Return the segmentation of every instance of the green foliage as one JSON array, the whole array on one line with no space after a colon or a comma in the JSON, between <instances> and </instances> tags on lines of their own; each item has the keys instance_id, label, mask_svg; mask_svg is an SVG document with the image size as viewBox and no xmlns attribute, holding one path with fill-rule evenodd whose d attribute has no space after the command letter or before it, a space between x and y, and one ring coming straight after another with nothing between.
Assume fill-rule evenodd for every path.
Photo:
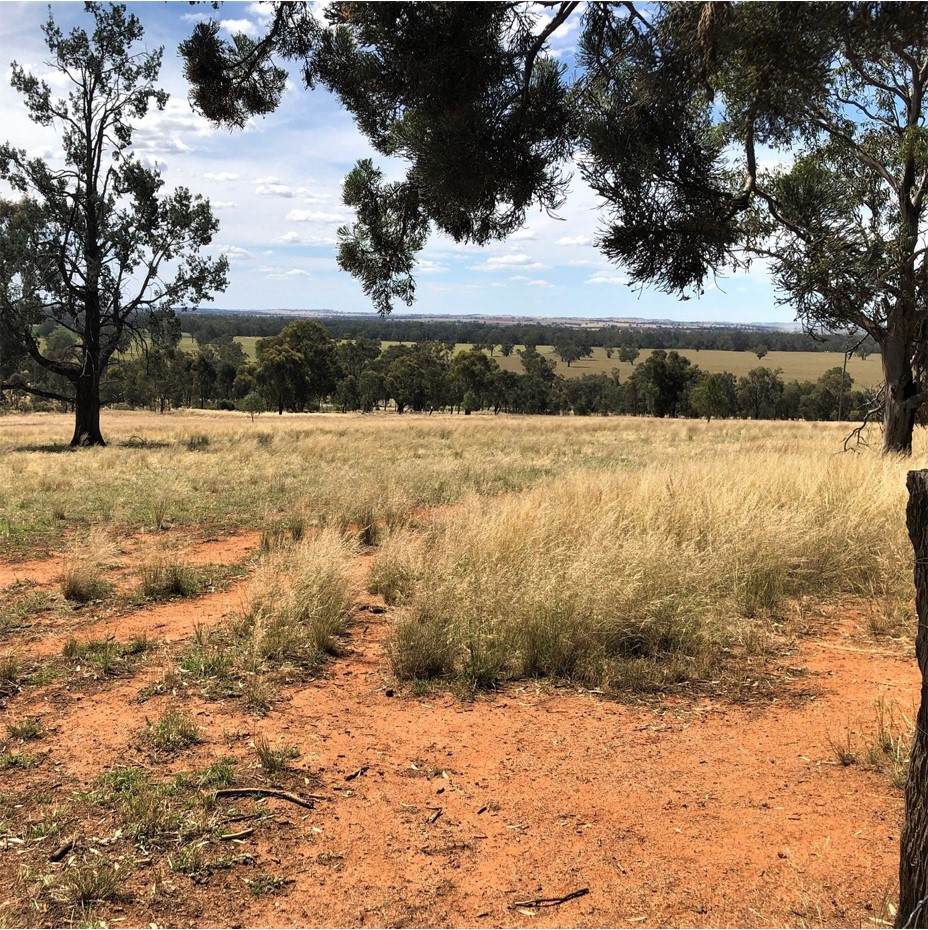
<instances>
[{"instance_id":1,"label":"green foliage","mask_svg":"<svg viewBox=\"0 0 928 930\"><path fill-rule=\"evenodd\" d=\"M321 325L310 320L300 320L286 325L278 336L259 340L257 344L258 367L256 373L257 382L273 399L279 414L285 410L302 411L321 401L335 390L340 371L338 357L335 344Z\"/></svg>"},{"instance_id":2,"label":"green foliage","mask_svg":"<svg viewBox=\"0 0 928 930\"><path fill-rule=\"evenodd\" d=\"M144 33L138 19L118 3L110 6L88 5L94 23L91 34L78 27L65 35L50 16L44 30L52 68L70 89L65 98L53 98L51 85L14 62L12 83L23 99L31 121L59 129L66 167L58 169L8 144L0 145L0 176L22 200L0 204L0 341L28 354L43 375L35 382L30 373L13 373L9 384L40 396L75 401L76 421L72 444L104 444L99 424L102 378L114 355L124 349L129 333L145 327L148 315L158 324L176 305L197 304L225 287L227 261L201 257L200 250L210 244L217 227L207 202L184 188L162 197L159 171L144 166L132 155L133 120L142 119L152 106L163 110L168 95L155 87L163 53L138 51ZM54 328L44 349L33 329L50 323L79 335L72 346ZM174 277L158 272L168 260L175 264Z\"/></svg>"},{"instance_id":3,"label":"green foliage","mask_svg":"<svg viewBox=\"0 0 928 930\"><path fill-rule=\"evenodd\" d=\"M729 373L713 373L702 378L692 389L690 393L690 402L695 412L710 421L712 417L727 417L732 415L737 408L736 382L734 376Z\"/></svg>"}]
</instances>

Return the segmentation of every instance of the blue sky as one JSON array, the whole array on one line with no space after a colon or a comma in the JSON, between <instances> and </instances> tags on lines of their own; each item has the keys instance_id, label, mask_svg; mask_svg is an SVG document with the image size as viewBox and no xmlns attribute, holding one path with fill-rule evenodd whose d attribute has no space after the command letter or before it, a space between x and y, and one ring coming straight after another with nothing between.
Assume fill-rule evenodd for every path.
<instances>
[{"instance_id":1,"label":"blue sky","mask_svg":"<svg viewBox=\"0 0 928 930\"><path fill-rule=\"evenodd\" d=\"M128 4L143 22L147 47L165 46L160 85L172 95L165 112L149 114L134 133L136 154L160 167L168 188L181 185L208 196L222 225L215 245L231 259L230 287L213 302L218 307L271 310L324 308L365 313L372 309L359 285L336 266L336 228L352 217L341 201L341 179L359 158L370 157L397 178L403 166L387 163L374 152L332 95L320 90L308 92L295 77L277 113L250 122L244 131L215 130L189 107L177 47L199 18L216 17L227 33L234 30L258 35L266 15L260 4L226 2L215 13L208 4L150 2ZM791 309L776 305L775 293L762 267L721 279L702 296L685 302L650 289L629 288L622 268L608 263L592 244L599 224L598 199L575 172L568 200L555 219L539 211L530 214L525 228L504 242L481 248L458 245L443 237L433 236L417 269L417 299L413 312L548 316L661 318L677 320L792 323ZM44 76L47 53L40 28L47 15L46 3L0 3L0 46L5 79L0 84L0 139L54 160L59 152L54 131L31 124L17 94L9 87L9 65L12 59ZM82 2L50 4L60 27L89 26ZM555 33L552 49L569 60L576 39L576 17ZM410 311L401 304L394 312L399 318Z\"/></svg>"}]
</instances>

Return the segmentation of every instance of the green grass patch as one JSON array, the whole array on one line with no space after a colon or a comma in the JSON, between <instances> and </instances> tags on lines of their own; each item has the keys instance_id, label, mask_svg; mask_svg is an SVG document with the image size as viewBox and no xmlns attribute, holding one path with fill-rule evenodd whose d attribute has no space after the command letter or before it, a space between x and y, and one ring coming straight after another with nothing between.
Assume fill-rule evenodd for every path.
<instances>
[{"instance_id":1,"label":"green grass patch","mask_svg":"<svg viewBox=\"0 0 928 930\"><path fill-rule=\"evenodd\" d=\"M148 725L143 735L143 741L159 753L170 754L176 753L203 741L193 721L174 710L168 710L156 721Z\"/></svg>"}]
</instances>

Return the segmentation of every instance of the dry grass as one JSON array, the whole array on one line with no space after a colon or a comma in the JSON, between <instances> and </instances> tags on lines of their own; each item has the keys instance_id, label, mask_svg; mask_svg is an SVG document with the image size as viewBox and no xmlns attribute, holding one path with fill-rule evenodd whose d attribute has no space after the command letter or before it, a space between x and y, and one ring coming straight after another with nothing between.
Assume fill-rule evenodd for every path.
<instances>
[{"instance_id":1,"label":"dry grass","mask_svg":"<svg viewBox=\"0 0 928 930\"><path fill-rule=\"evenodd\" d=\"M116 548L106 528L94 527L83 539L74 541L69 545L62 562L62 571L60 579L60 591L65 599L82 604L102 597L111 590L112 586L105 578L105 569L115 556Z\"/></svg>"},{"instance_id":2,"label":"dry grass","mask_svg":"<svg viewBox=\"0 0 928 930\"><path fill-rule=\"evenodd\" d=\"M391 533L384 539L375 556L368 581L368 589L370 593L382 596L387 604L392 605L400 604L411 596L423 571L423 535L404 529Z\"/></svg>"},{"instance_id":3,"label":"dry grass","mask_svg":"<svg viewBox=\"0 0 928 930\"><path fill-rule=\"evenodd\" d=\"M337 638L344 628L353 605L354 586L349 575L351 548L344 538L331 528L286 550L268 555L252 580L244 617L238 630L245 649L256 666L285 663L309 669L315 668L325 656L336 652Z\"/></svg>"},{"instance_id":4,"label":"dry grass","mask_svg":"<svg viewBox=\"0 0 928 930\"><path fill-rule=\"evenodd\" d=\"M105 413L104 430L110 444L107 448L67 451L61 444L69 429L66 416L47 414L4 416L0 448L0 557L59 540L63 531L83 536L91 526L153 530L168 527L263 527L299 538L312 527L353 527L372 542L376 525L399 525L421 508L453 502L469 491L492 493L523 488L544 475L556 472L571 443L569 436L549 450L535 435L536 427L519 420L495 421L483 417L475 430L461 418L331 415L266 416L259 425L236 413L189 412L166 415L114 411Z\"/></svg>"},{"instance_id":5,"label":"dry grass","mask_svg":"<svg viewBox=\"0 0 928 930\"><path fill-rule=\"evenodd\" d=\"M904 630L910 556L903 525L906 462L883 461L874 448L859 455L837 455L847 428L839 424L667 421L636 419L302 415L264 418L259 429L237 413L108 414L109 448L59 454L43 450L50 437L67 433L65 418L39 415L5 417L0 467L9 470L9 493L0 503L0 550L38 539L55 518L51 504L65 499L71 538L82 539L88 525L243 525L265 527L265 555L241 623L192 645L182 660L182 671L223 685L261 710L271 701L261 677L280 666L312 670L336 647L353 597L347 567L352 545L379 544L369 588L401 608L390 654L402 678L450 677L475 688L518 676L554 676L610 688L646 689L713 676L731 655L747 660L776 644L775 617L789 600L859 594L874 603L872 633L885 636ZM459 510L430 525L424 509L464 500Z\"/></svg>"},{"instance_id":6,"label":"dry grass","mask_svg":"<svg viewBox=\"0 0 928 930\"><path fill-rule=\"evenodd\" d=\"M866 594L877 585L892 593L907 591L910 556L900 515L904 491L900 465L874 456L815 457L799 453L755 451L610 473L579 471L498 502L474 498L432 535L424 564L413 557L407 572L420 578L409 604L402 610L391 649L394 671L403 679L448 675L472 687L485 687L513 677L554 676L610 689L648 689L716 675L728 655L762 653L769 645L770 621L789 598ZM402 565L390 564L390 577L402 577Z\"/></svg>"},{"instance_id":7,"label":"dry grass","mask_svg":"<svg viewBox=\"0 0 928 930\"><path fill-rule=\"evenodd\" d=\"M200 593L204 586L204 579L195 568L172 559L158 558L142 566L140 573L140 593L143 597L154 600L163 600L175 597L190 597Z\"/></svg>"}]
</instances>

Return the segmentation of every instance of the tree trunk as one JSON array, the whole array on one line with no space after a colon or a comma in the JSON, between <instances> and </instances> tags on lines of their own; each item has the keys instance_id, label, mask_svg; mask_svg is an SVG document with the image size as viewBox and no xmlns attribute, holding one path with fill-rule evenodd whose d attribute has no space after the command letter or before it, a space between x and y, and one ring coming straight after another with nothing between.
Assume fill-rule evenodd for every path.
<instances>
[{"instance_id":1,"label":"tree trunk","mask_svg":"<svg viewBox=\"0 0 928 930\"><path fill-rule=\"evenodd\" d=\"M909 494L907 525L915 556L915 579L918 622L915 650L922 677L920 706L918 710L905 795L905 819L901 836L899 880L900 894L896 927L928 928L928 470L909 471L907 483Z\"/></svg>"},{"instance_id":2,"label":"tree trunk","mask_svg":"<svg viewBox=\"0 0 928 930\"><path fill-rule=\"evenodd\" d=\"M80 375L75 383L76 392L75 401L75 430L70 443L71 447L86 446L106 446L100 428L100 384L98 374L89 367Z\"/></svg>"},{"instance_id":3,"label":"tree trunk","mask_svg":"<svg viewBox=\"0 0 928 930\"><path fill-rule=\"evenodd\" d=\"M908 405L908 399L918 393L918 387L914 380L906 341L896 334L889 334L881 346L884 377L884 425L883 452L911 456L916 408Z\"/></svg>"}]
</instances>

